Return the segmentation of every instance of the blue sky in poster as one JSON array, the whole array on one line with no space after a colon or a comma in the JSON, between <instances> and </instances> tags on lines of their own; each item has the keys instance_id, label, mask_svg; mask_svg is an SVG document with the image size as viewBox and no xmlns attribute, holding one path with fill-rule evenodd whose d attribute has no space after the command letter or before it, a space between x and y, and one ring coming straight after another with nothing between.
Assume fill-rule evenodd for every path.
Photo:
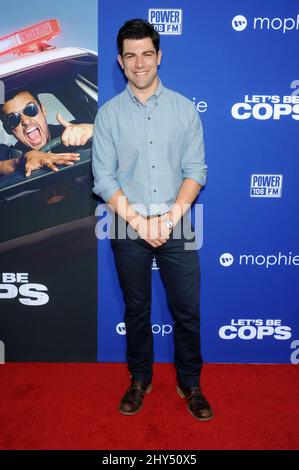
<instances>
[{"instance_id":1,"label":"blue sky in poster","mask_svg":"<svg viewBox=\"0 0 299 470\"><path fill-rule=\"evenodd\" d=\"M0 26L0 37L22 28L47 19L56 18L60 23L63 32L51 42L58 47L73 46L77 46L97 51L98 21L98 17L97 13L98 7L98 0L72 1L74 0L47 0L43 2L39 0L31 0L28 2L16 0L12 3L8 2L1 3Z\"/></svg>"}]
</instances>

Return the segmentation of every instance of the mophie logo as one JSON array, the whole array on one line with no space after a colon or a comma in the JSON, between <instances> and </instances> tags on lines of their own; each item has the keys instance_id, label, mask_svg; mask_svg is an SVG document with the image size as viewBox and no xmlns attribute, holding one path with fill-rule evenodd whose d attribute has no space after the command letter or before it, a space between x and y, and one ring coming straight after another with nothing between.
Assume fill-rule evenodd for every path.
<instances>
[{"instance_id":1,"label":"mophie logo","mask_svg":"<svg viewBox=\"0 0 299 470\"><path fill-rule=\"evenodd\" d=\"M299 266L299 255L295 255L291 252L284 254L280 252L277 254L241 254L237 256L234 256L230 253L223 253L219 258L220 264L224 267L229 267L233 265L233 263L237 264L241 266L255 266L262 267L268 269L272 267L285 267L283 266L292 267Z\"/></svg>"},{"instance_id":2,"label":"mophie logo","mask_svg":"<svg viewBox=\"0 0 299 470\"><path fill-rule=\"evenodd\" d=\"M278 31L284 34L290 31L299 31L299 13L294 17L276 17L272 18L266 17L256 17L248 19L242 15L236 15L232 20L232 27L235 31L239 32L250 29L252 30L265 32L268 31Z\"/></svg>"},{"instance_id":3,"label":"mophie logo","mask_svg":"<svg viewBox=\"0 0 299 470\"><path fill-rule=\"evenodd\" d=\"M247 26L247 18L242 15L238 15L234 17L232 21L232 26L235 31L243 31Z\"/></svg>"},{"instance_id":4,"label":"mophie logo","mask_svg":"<svg viewBox=\"0 0 299 470\"><path fill-rule=\"evenodd\" d=\"M152 333L156 335L160 335L163 337L168 335L172 333L173 331L173 325L167 324L153 324L152 327ZM126 335L126 326L124 322L123 322L116 324L116 330L117 334L122 335Z\"/></svg>"}]
</instances>

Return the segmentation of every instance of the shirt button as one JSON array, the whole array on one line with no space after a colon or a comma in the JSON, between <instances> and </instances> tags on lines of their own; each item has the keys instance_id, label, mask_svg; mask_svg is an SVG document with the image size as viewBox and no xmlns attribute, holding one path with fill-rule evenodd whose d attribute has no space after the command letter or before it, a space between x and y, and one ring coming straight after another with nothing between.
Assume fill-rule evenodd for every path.
<instances>
[{"instance_id":1,"label":"shirt button","mask_svg":"<svg viewBox=\"0 0 299 470\"><path fill-rule=\"evenodd\" d=\"M155 167L155 165L152 165L153 170Z\"/></svg>"},{"instance_id":2,"label":"shirt button","mask_svg":"<svg viewBox=\"0 0 299 470\"><path fill-rule=\"evenodd\" d=\"M148 120L151 120L151 117L148 117Z\"/></svg>"},{"instance_id":3,"label":"shirt button","mask_svg":"<svg viewBox=\"0 0 299 470\"><path fill-rule=\"evenodd\" d=\"M150 144L154 143L152 142L154 141L149 141Z\"/></svg>"},{"instance_id":4,"label":"shirt button","mask_svg":"<svg viewBox=\"0 0 299 470\"><path fill-rule=\"evenodd\" d=\"M155 188L154 190L155 194L157 191Z\"/></svg>"}]
</instances>

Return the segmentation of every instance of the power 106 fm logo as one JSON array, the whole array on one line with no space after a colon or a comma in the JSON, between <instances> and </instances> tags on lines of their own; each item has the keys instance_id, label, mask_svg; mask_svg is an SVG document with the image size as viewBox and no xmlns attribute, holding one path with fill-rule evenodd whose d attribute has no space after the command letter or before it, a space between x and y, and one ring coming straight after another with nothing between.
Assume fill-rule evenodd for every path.
<instances>
[{"instance_id":1,"label":"power 106 fm logo","mask_svg":"<svg viewBox=\"0 0 299 470\"><path fill-rule=\"evenodd\" d=\"M282 189L283 175L276 174L253 174L251 176L250 193L250 197L259 198L280 198L282 195Z\"/></svg>"},{"instance_id":2,"label":"power 106 fm logo","mask_svg":"<svg viewBox=\"0 0 299 470\"><path fill-rule=\"evenodd\" d=\"M154 27L161 35L182 35L182 9L149 9L148 14L148 20Z\"/></svg>"},{"instance_id":3,"label":"power 106 fm logo","mask_svg":"<svg viewBox=\"0 0 299 470\"><path fill-rule=\"evenodd\" d=\"M291 327L282 324L282 319L232 319L229 325L221 326L219 330L219 337L224 340L232 340L236 339L245 340L264 340L268 338L276 340L287 340L291 338L292 334Z\"/></svg>"},{"instance_id":4,"label":"power 106 fm logo","mask_svg":"<svg viewBox=\"0 0 299 470\"><path fill-rule=\"evenodd\" d=\"M10 300L17 299L21 304L29 306L41 306L47 304L49 301L49 295L47 294L48 288L42 284L29 282L29 273L2 273L1 277L0 290L0 301L9 299Z\"/></svg>"}]
</instances>

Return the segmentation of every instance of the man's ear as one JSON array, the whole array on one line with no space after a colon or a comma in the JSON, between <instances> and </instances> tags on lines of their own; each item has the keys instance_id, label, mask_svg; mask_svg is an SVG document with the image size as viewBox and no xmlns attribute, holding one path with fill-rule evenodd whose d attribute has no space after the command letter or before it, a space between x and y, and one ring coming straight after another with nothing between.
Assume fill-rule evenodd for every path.
<instances>
[{"instance_id":1,"label":"man's ear","mask_svg":"<svg viewBox=\"0 0 299 470\"><path fill-rule=\"evenodd\" d=\"M120 54L119 54L117 58L119 64L124 71L124 66L122 58Z\"/></svg>"},{"instance_id":2,"label":"man's ear","mask_svg":"<svg viewBox=\"0 0 299 470\"><path fill-rule=\"evenodd\" d=\"M158 54L157 64L160 65L162 58L162 51L160 48L158 52L157 56Z\"/></svg>"}]
</instances>

